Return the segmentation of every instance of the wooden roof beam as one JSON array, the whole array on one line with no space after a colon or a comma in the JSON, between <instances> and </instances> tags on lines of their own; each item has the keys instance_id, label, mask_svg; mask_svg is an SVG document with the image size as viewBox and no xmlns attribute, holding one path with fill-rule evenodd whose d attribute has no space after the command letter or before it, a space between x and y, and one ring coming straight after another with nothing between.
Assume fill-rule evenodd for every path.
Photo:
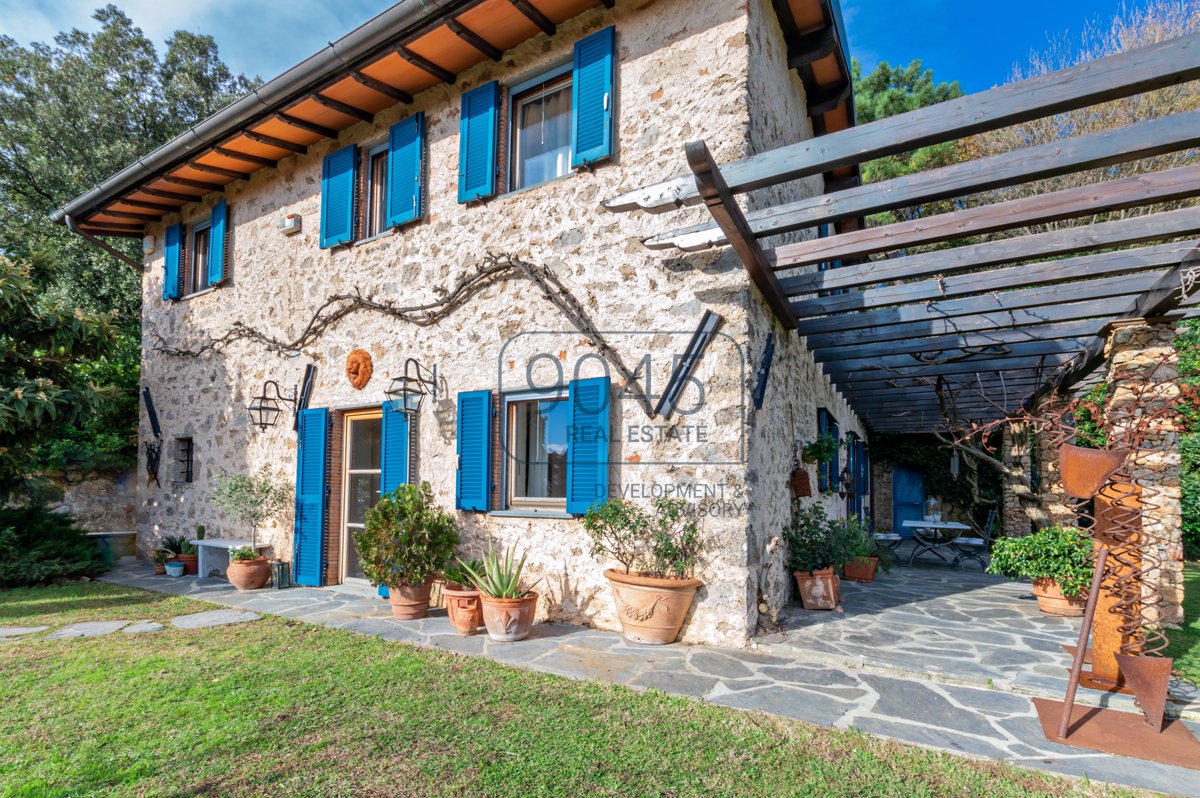
<instances>
[{"instance_id":1,"label":"wooden roof beam","mask_svg":"<svg viewBox=\"0 0 1200 798\"><path fill-rule=\"evenodd\" d=\"M186 164L188 168L223 176L230 177L234 179L246 179L252 174L222 167L212 166L194 161Z\"/></svg>"},{"instance_id":2,"label":"wooden roof beam","mask_svg":"<svg viewBox=\"0 0 1200 798\"><path fill-rule=\"evenodd\" d=\"M308 149L306 145L301 144L265 134L250 130L247 130L240 133L250 139L269 146L274 147L298 154L307 154Z\"/></svg>"},{"instance_id":3,"label":"wooden roof beam","mask_svg":"<svg viewBox=\"0 0 1200 798\"><path fill-rule=\"evenodd\" d=\"M1104 319L1086 319L1080 320L970 333L966 333L929 337L914 337L903 340L810 349L816 362L825 363L847 360L881 358L888 356L918 353L935 353L961 351L964 347L975 348L992 346L1000 344L1013 346L1021 344L1078 339L1089 340L1103 329L1108 321Z\"/></svg>"},{"instance_id":4,"label":"wooden roof beam","mask_svg":"<svg viewBox=\"0 0 1200 798\"><path fill-rule=\"evenodd\" d=\"M857 384L867 384L886 379L932 377L950 375L1005 372L1042 366L1051 367L1058 366L1071 362L1077 358L1078 352L1007 357L997 356L989 359L969 360L936 365L924 365L916 364L908 367L870 368L840 372L829 377L843 390L848 390Z\"/></svg>"},{"instance_id":5,"label":"wooden roof beam","mask_svg":"<svg viewBox=\"0 0 1200 798\"><path fill-rule=\"evenodd\" d=\"M897 387L896 382L900 380L913 378L897 376L893 377L882 377L871 380L862 380L853 384L848 383L837 386L850 397L855 390L884 389ZM1032 365L1002 371L1015 385L1017 381L1028 382L1050 376L1034 362ZM982 376L999 375L1001 371L984 371L980 372L961 372L960 375L969 375L978 374ZM968 382L960 390L969 392L977 390ZM1001 382L998 378L991 383L996 386L1000 386Z\"/></svg>"},{"instance_id":6,"label":"wooden roof beam","mask_svg":"<svg viewBox=\"0 0 1200 798\"><path fill-rule=\"evenodd\" d=\"M201 198L199 195L193 195L146 187L136 188L133 193L139 193L169 199L182 201L186 203L193 202Z\"/></svg>"},{"instance_id":7,"label":"wooden roof beam","mask_svg":"<svg viewBox=\"0 0 1200 798\"><path fill-rule=\"evenodd\" d=\"M931 145L1193 80L1200 77L1200 34L1191 34L1123 52L1058 71L764 152L723 166L723 173L732 193L736 194ZM643 210L661 212L701 201L689 175L681 175L664 182L632 190L602 202L602 206L611 211Z\"/></svg>"},{"instance_id":8,"label":"wooden roof beam","mask_svg":"<svg viewBox=\"0 0 1200 798\"><path fill-rule=\"evenodd\" d=\"M395 51L402 59L448 84L456 83L457 75L402 46L396 46Z\"/></svg>"},{"instance_id":9,"label":"wooden roof beam","mask_svg":"<svg viewBox=\"0 0 1200 798\"><path fill-rule=\"evenodd\" d=\"M119 218L143 221L156 221L161 218L161 214L147 214L124 211L114 210L105 208L96 211L96 214L100 214ZM97 224L98 222L89 222L89 224Z\"/></svg>"},{"instance_id":10,"label":"wooden roof beam","mask_svg":"<svg viewBox=\"0 0 1200 798\"><path fill-rule=\"evenodd\" d=\"M225 187L223 184L212 183L183 177L179 177L172 175L163 175L159 178L166 182L178 185L209 191L223 192ZM191 199L194 201L202 198L198 196Z\"/></svg>"},{"instance_id":11,"label":"wooden roof beam","mask_svg":"<svg viewBox=\"0 0 1200 798\"><path fill-rule=\"evenodd\" d=\"M833 379L838 379L834 375L863 371L874 368L903 368L935 365L942 362L979 363L990 357L1012 357L1049 354L1059 354L1085 351L1092 342L1091 338L1071 338L1067 339L1041 340L1010 344L999 344L965 349L935 350L924 353L913 353L856 358L847 358L824 363L824 370ZM928 355L928 360L917 359L920 354Z\"/></svg>"},{"instance_id":12,"label":"wooden roof beam","mask_svg":"<svg viewBox=\"0 0 1200 798\"><path fill-rule=\"evenodd\" d=\"M142 233L145 226L97 221L87 221L81 223L81 227L108 231L134 233Z\"/></svg>"},{"instance_id":13,"label":"wooden roof beam","mask_svg":"<svg viewBox=\"0 0 1200 798\"><path fill-rule=\"evenodd\" d=\"M333 129L295 116L290 114L280 112L276 116L280 121L290 126L305 130L323 137L335 139L339 136L339 131Z\"/></svg>"},{"instance_id":14,"label":"wooden roof beam","mask_svg":"<svg viewBox=\"0 0 1200 798\"><path fill-rule=\"evenodd\" d=\"M714 220L718 223L741 260L752 282L759 288L768 304L786 329L795 329L795 318L759 243L751 234L741 210L734 200L709 149L702 140L686 143L685 151L697 188Z\"/></svg>"},{"instance_id":15,"label":"wooden roof beam","mask_svg":"<svg viewBox=\"0 0 1200 798\"><path fill-rule=\"evenodd\" d=\"M413 97L410 93L379 80L359 71L355 71L350 74L355 81L378 93L388 97L398 102L409 104L413 103Z\"/></svg>"},{"instance_id":16,"label":"wooden roof beam","mask_svg":"<svg viewBox=\"0 0 1200 798\"><path fill-rule=\"evenodd\" d=\"M1200 110L1145 121L1117 129L1057 141L862 186L850 177L838 182L826 181L826 194L749 212L746 217L756 236L776 235L828 223L1039 180L1200 146ZM725 242L718 228L709 222L663 233L644 239L643 244L652 249L676 248L696 252Z\"/></svg>"},{"instance_id":17,"label":"wooden roof beam","mask_svg":"<svg viewBox=\"0 0 1200 798\"><path fill-rule=\"evenodd\" d=\"M496 63L502 59L503 54L500 49L463 24L456 18L451 17L446 24L452 32L469 45Z\"/></svg>"},{"instance_id":18,"label":"wooden roof beam","mask_svg":"<svg viewBox=\"0 0 1200 798\"><path fill-rule=\"evenodd\" d=\"M554 36L556 32L556 25L528 0L510 0L510 2L517 10L538 27L548 36Z\"/></svg>"},{"instance_id":19,"label":"wooden roof beam","mask_svg":"<svg viewBox=\"0 0 1200 798\"><path fill-rule=\"evenodd\" d=\"M807 111L810 117L820 116L835 109L850 98L852 93L852 84L848 79L827 88L822 88L810 95L807 105Z\"/></svg>"},{"instance_id":20,"label":"wooden roof beam","mask_svg":"<svg viewBox=\"0 0 1200 798\"><path fill-rule=\"evenodd\" d=\"M230 149L222 146L215 146L214 151L226 157L265 167L277 167L279 161Z\"/></svg>"},{"instance_id":21,"label":"wooden roof beam","mask_svg":"<svg viewBox=\"0 0 1200 798\"><path fill-rule=\"evenodd\" d=\"M794 69L809 66L813 63L827 57L842 47L835 29L832 25L811 32L799 35L794 42L788 45L788 67Z\"/></svg>"},{"instance_id":22,"label":"wooden roof beam","mask_svg":"<svg viewBox=\"0 0 1200 798\"><path fill-rule=\"evenodd\" d=\"M173 212L178 210L183 206L151 202L125 197L114 201L114 204L123 204L143 208L165 212Z\"/></svg>"},{"instance_id":23,"label":"wooden roof beam","mask_svg":"<svg viewBox=\"0 0 1200 798\"><path fill-rule=\"evenodd\" d=\"M337 112L360 120L366 122L372 122L375 114L317 92L312 95L312 99L321 105Z\"/></svg>"}]
</instances>

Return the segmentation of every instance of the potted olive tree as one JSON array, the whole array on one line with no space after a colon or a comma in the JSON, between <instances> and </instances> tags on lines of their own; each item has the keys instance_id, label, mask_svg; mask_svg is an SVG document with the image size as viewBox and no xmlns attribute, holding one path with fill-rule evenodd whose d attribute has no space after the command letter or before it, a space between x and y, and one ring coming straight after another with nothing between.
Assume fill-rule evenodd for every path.
<instances>
[{"instance_id":1,"label":"potted olive tree","mask_svg":"<svg viewBox=\"0 0 1200 798\"><path fill-rule=\"evenodd\" d=\"M275 479L269 467L264 465L256 474L222 474L217 477L213 501L230 515L236 523L247 525L250 529L251 546L247 547L252 556L247 556L244 551L241 557L235 560L232 550L226 575L230 582L240 590L261 588L271 580L271 570L268 558L259 555L257 545L257 530L263 524L280 516L293 502L293 489L290 483Z\"/></svg>"},{"instance_id":2,"label":"potted olive tree","mask_svg":"<svg viewBox=\"0 0 1200 798\"><path fill-rule=\"evenodd\" d=\"M625 638L633 642L656 645L671 644L677 637L702 581L692 576L700 553L701 545L696 523L687 516L687 504L684 500L661 497L654 502L654 512L649 514L630 501L615 498L593 506L583 518L584 527L592 540L592 556L607 555L623 567L607 569L604 573L612 588L618 616Z\"/></svg>"},{"instance_id":3,"label":"potted olive tree","mask_svg":"<svg viewBox=\"0 0 1200 798\"><path fill-rule=\"evenodd\" d=\"M490 547L482 562L482 570L458 561L480 592L483 620L491 639L501 642L513 642L521 640L528 636L535 618L538 594L532 591L532 585L526 587L522 581L522 573L528 551L524 552L518 561L515 557L515 544L501 556L494 553Z\"/></svg>"},{"instance_id":4,"label":"potted olive tree","mask_svg":"<svg viewBox=\"0 0 1200 798\"><path fill-rule=\"evenodd\" d=\"M788 552L787 567L792 571L805 609L834 609L840 596L840 586L837 571L851 557L852 545L838 523L830 520L821 505L803 507L799 501L793 501L792 520L782 533Z\"/></svg>"},{"instance_id":5,"label":"potted olive tree","mask_svg":"<svg viewBox=\"0 0 1200 798\"><path fill-rule=\"evenodd\" d=\"M366 512L364 527L354 533L354 537L364 574L373 583L387 586L394 618L416 619L425 617L429 609L431 587L440 570L450 558L459 542L459 530L454 516L436 505L429 483L423 482L418 485L404 484L382 497L375 507Z\"/></svg>"},{"instance_id":6,"label":"potted olive tree","mask_svg":"<svg viewBox=\"0 0 1200 798\"><path fill-rule=\"evenodd\" d=\"M1063 616L1079 616L1083 613L1093 571L1093 546L1091 537L1078 528L1055 525L1023 537L1004 537L997 539L993 545L988 572L1013 578L1025 578L1033 581L1033 592L1043 613Z\"/></svg>"}]
</instances>

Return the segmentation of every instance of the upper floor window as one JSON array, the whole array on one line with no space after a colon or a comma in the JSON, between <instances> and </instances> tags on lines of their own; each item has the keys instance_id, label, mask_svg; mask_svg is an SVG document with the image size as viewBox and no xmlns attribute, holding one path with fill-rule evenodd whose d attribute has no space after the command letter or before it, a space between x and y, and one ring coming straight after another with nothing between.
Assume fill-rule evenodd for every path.
<instances>
[{"instance_id":1,"label":"upper floor window","mask_svg":"<svg viewBox=\"0 0 1200 798\"><path fill-rule=\"evenodd\" d=\"M364 237L371 238L388 230L387 215L388 147L384 144L370 150L367 155L366 164L367 184L364 226Z\"/></svg>"},{"instance_id":2,"label":"upper floor window","mask_svg":"<svg viewBox=\"0 0 1200 798\"><path fill-rule=\"evenodd\" d=\"M164 234L163 281L162 298L176 300L211 288L227 280L232 259L232 229L229 223L227 202L223 199L214 204L208 217L189 226L178 224L167 227Z\"/></svg>"},{"instance_id":3,"label":"upper floor window","mask_svg":"<svg viewBox=\"0 0 1200 798\"><path fill-rule=\"evenodd\" d=\"M567 69L565 74L540 78L527 88L514 90L512 100L510 188L516 190L546 182L570 173L572 149L571 133L572 73Z\"/></svg>"},{"instance_id":4,"label":"upper floor window","mask_svg":"<svg viewBox=\"0 0 1200 798\"><path fill-rule=\"evenodd\" d=\"M206 222L197 225L192 229L190 247L190 267L188 284L186 288L187 293L195 293L209 287L209 275L211 227L210 223Z\"/></svg>"}]
</instances>

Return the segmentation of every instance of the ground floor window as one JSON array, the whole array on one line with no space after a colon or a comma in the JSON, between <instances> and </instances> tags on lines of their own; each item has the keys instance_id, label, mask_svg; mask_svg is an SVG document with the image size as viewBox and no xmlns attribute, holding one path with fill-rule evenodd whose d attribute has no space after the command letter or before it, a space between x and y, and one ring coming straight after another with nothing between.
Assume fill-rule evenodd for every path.
<instances>
[{"instance_id":1,"label":"ground floor window","mask_svg":"<svg viewBox=\"0 0 1200 798\"><path fill-rule=\"evenodd\" d=\"M566 501L568 436L570 419L568 402L564 396L511 398L507 400L506 425L507 429L505 478L508 502L511 507L545 507L563 509Z\"/></svg>"}]
</instances>

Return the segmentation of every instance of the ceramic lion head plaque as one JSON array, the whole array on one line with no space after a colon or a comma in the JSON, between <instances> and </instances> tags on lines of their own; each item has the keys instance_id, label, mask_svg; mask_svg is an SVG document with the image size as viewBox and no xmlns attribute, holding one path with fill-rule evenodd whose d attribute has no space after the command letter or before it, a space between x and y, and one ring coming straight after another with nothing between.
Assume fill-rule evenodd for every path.
<instances>
[{"instance_id":1,"label":"ceramic lion head plaque","mask_svg":"<svg viewBox=\"0 0 1200 798\"><path fill-rule=\"evenodd\" d=\"M367 351L360 349L355 349L347 355L346 366L346 375L351 385L357 390L362 390L370 381L373 371L373 365L371 356Z\"/></svg>"}]
</instances>

